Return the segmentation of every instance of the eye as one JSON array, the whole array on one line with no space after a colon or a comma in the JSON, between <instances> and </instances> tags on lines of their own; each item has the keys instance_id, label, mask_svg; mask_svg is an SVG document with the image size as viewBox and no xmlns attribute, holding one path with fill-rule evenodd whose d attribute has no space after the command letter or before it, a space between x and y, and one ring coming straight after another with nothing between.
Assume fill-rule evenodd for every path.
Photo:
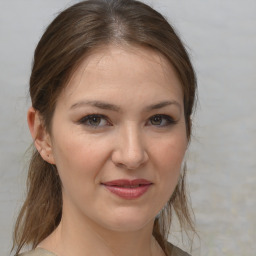
<instances>
[{"instance_id":1,"label":"eye","mask_svg":"<svg viewBox=\"0 0 256 256\"><path fill-rule=\"evenodd\" d=\"M152 116L149 120L150 124L149 125L157 126L162 127L174 124L177 122L170 116L168 115L159 114Z\"/></svg>"},{"instance_id":2,"label":"eye","mask_svg":"<svg viewBox=\"0 0 256 256\"><path fill-rule=\"evenodd\" d=\"M90 126L94 128L108 126L110 125L110 122L108 121L106 116L98 114L93 114L83 117L80 121L79 119L79 123L83 124L84 125Z\"/></svg>"}]
</instances>

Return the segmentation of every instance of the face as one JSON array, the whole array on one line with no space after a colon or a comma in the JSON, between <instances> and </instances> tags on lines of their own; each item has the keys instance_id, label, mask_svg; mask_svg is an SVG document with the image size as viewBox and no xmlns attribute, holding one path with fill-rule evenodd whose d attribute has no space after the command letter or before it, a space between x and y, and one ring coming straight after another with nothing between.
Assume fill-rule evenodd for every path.
<instances>
[{"instance_id":1,"label":"face","mask_svg":"<svg viewBox=\"0 0 256 256\"><path fill-rule=\"evenodd\" d=\"M186 128L184 116L182 87L173 68L164 56L152 50L138 47L125 47L109 46L93 53L82 62L59 97L53 117L50 139L53 161L56 165L63 185L63 217L74 216L81 221L102 227L106 229L118 231L126 231L137 230L152 224L155 217L172 195L179 178L182 161L187 145Z\"/></svg>"}]
</instances>

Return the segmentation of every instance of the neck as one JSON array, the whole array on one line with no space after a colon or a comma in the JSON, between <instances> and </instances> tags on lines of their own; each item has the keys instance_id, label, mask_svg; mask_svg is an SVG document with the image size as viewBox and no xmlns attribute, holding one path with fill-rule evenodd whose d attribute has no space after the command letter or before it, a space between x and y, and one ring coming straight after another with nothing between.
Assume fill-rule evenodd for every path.
<instances>
[{"instance_id":1,"label":"neck","mask_svg":"<svg viewBox=\"0 0 256 256\"><path fill-rule=\"evenodd\" d=\"M81 224L81 220L78 221L78 218L67 218L63 215L61 222L54 232L42 242L39 246L51 251L59 256L72 256L70 255L82 256L93 255L98 256L102 255L107 256L152 256L165 255L160 247L152 235L153 225L153 220L140 230L125 232L109 230L98 226L94 223L87 220Z\"/></svg>"}]
</instances>

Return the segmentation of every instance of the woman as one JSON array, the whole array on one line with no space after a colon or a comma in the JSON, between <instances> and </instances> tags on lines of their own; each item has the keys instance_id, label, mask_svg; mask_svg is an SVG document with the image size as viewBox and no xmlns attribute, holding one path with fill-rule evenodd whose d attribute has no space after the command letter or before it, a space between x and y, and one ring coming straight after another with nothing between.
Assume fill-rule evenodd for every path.
<instances>
[{"instance_id":1,"label":"woman","mask_svg":"<svg viewBox=\"0 0 256 256\"><path fill-rule=\"evenodd\" d=\"M16 254L26 245L32 244L33 250L22 256L67 255L103 255L110 256L137 255L141 256L176 255L189 255L167 241L173 213L177 215L182 228L194 230L186 200L185 185L185 172L182 167L183 158L188 145L191 133L191 116L195 99L196 83L195 75L188 56L181 42L172 28L160 14L141 2L130 0L94 0L81 2L60 13L47 29L35 50L34 61L30 82L30 91L32 106L28 111L28 123L35 147L30 164L28 176L28 194L17 221L14 236L14 247L17 247Z\"/></svg>"}]
</instances>

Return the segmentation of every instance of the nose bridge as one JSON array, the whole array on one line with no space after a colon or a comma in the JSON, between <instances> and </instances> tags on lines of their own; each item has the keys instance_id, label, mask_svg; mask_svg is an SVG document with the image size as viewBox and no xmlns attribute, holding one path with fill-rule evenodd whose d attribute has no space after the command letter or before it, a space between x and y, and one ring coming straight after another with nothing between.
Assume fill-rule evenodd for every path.
<instances>
[{"instance_id":1,"label":"nose bridge","mask_svg":"<svg viewBox=\"0 0 256 256\"><path fill-rule=\"evenodd\" d=\"M124 150L126 150L128 154L128 157L130 154L131 158L134 154L134 156L138 155L137 156L143 151L142 138L141 134L138 128L134 125L130 125L130 126L125 127L124 132L124 139L125 137L123 148L124 146Z\"/></svg>"},{"instance_id":2,"label":"nose bridge","mask_svg":"<svg viewBox=\"0 0 256 256\"><path fill-rule=\"evenodd\" d=\"M119 136L119 140L117 150L115 157L115 160L117 164L124 166L128 169L135 169L137 168L144 163L147 159L147 155L143 139L143 134L141 130L137 125L133 124L128 124L120 128Z\"/></svg>"}]
</instances>

